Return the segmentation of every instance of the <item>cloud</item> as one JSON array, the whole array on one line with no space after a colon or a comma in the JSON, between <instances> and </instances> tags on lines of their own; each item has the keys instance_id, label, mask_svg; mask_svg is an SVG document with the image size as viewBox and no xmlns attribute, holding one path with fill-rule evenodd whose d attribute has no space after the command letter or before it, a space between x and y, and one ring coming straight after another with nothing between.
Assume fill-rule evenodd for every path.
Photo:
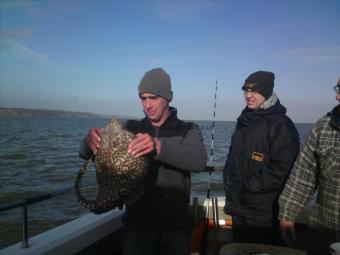
<instances>
[{"instance_id":1,"label":"cloud","mask_svg":"<svg viewBox=\"0 0 340 255\"><path fill-rule=\"evenodd\" d=\"M286 59L290 58L294 58L298 60L299 61L310 64L314 64L335 63L340 63L340 47L317 47L315 48L303 48L289 49L282 51L278 54L275 56L278 58Z\"/></svg>"},{"instance_id":2,"label":"cloud","mask_svg":"<svg viewBox=\"0 0 340 255\"><path fill-rule=\"evenodd\" d=\"M25 38L31 36L33 31L31 28L21 28L23 29L11 30L0 30L0 37L3 38L9 38L16 39Z\"/></svg>"},{"instance_id":3,"label":"cloud","mask_svg":"<svg viewBox=\"0 0 340 255\"><path fill-rule=\"evenodd\" d=\"M0 54L1 59L3 57L12 59L17 60L24 60L32 62L50 62L50 59L48 55L41 53L38 52L31 49L23 44L11 39L4 39L0 41L0 50L1 56Z\"/></svg>"},{"instance_id":4,"label":"cloud","mask_svg":"<svg viewBox=\"0 0 340 255\"><path fill-rule=\"evenodd\" d=\"M47 15L46 11L42 8L40 2L36 1L22 1L16 0L18 1L2 1L1 4L1 9L4 11L13 11L22 10L28 14L28 15L35 16L43 16Z\"/></svg>"}]
</instances>

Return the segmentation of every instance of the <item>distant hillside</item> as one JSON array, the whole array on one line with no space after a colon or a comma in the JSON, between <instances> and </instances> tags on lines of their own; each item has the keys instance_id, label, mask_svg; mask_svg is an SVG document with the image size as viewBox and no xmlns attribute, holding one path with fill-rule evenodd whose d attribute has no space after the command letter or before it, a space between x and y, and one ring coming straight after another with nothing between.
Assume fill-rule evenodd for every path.
<instances>
[{"instance_id":1,"label":"distant hillside","mask_svg":"<svg viewBox=\"0 0 340 255\"><path fill-rule=\"evenodd\" d=\"M16 108L12 108L0 107L0 117L9 116L30 117L32 116L41 117L47 116L52 117L80 117L84 118L97 117L111 117L110 115L106 115L90 113L78 112L66 111L58 110L36 109Z\"/></svg>"}]
</instances>

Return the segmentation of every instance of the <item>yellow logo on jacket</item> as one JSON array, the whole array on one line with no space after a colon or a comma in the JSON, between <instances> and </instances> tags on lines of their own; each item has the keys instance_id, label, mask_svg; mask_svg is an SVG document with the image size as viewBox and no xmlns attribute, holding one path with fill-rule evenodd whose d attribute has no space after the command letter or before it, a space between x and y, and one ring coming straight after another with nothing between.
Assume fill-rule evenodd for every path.
<instances>
[{"instance_id":1,"label":"yellow logo on jacket","mask_svg":"<svg viewBox=\"0 0 340 255\"><path fill-rule=\"evenodd\" d=\"M264 159L264 154L259 153L257 152L253 152L252 155L252 159L258 161L262 162Z\"/></svg>"}]
</instances>

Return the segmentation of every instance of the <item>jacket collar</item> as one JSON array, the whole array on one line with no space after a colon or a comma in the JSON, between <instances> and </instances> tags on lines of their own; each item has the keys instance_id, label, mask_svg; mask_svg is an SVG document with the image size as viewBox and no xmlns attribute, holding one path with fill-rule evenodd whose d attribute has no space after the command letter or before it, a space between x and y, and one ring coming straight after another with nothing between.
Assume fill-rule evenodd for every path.
<instances>
[{"instance_id":1,"label":"jacket collar","mask_svg":"<svg viewBox=\"0 0 340 255\"><path fill-rule=\"evenodd\" d=\"M169 107L169 111L170 113L167 118L164 122L160 127L164 127L164 126L168 127L172 124L170 123L174 123L174 122L177 118L177 109L174 107ZM149 119L147 117L143 119L143 122L148 123L146 124L150 126L151 127L153 127Z\"/></svg>"},{"instance_id":2,"label":"jacket collar","mask_svg":"<svg viewBox=\"0 0 340 255\"><path fill-rule=\"evenodd\" d=\"M335 127L339 129L340 129L340 104L339 104L335 107L334 107L332 111L327 114L328 115L332 118L331 119L330 124Z\"/></svg>"}]
</instances>

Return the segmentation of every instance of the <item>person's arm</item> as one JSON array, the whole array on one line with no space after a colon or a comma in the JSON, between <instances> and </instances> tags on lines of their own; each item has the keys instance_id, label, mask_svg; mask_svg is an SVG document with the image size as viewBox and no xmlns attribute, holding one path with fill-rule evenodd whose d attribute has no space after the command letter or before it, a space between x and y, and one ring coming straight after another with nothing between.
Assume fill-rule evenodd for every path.
<instances>
[{"instance_id":1,"label":"person's arm","mask_svg":"<svg viewBox=\"0 0 340 255\"><path fill-rule=\"evenodd\" d=\"M160 145L160 149L159 153L155 157L155 159L176 167L184 170L197 171L202 171L206 168L207 155L203 141L203 137L201 132L197 125L193 124L183 139L180 137L163 137L159 138Z\"/></svg>"},{"instance_id":2,"label":"person's arm","mask_svg":"<svg viewBox=\"0 0 340 255\"><path fill-rule=\"evenodd\" d=\"M227 197L231 179L231 171L229 169L230 160L230 156L232 149L232 141L231 144L229 147L229 151L226 158L225 164L223 170L223 179L224 189L226 197L226 202L228 199L228 197Z\"/></svg>"},{"instance_id":3,"label":"person's arm","mask_svg":"<svg viewBox=\"0 0 340 255\"><path fill-rule=\"evenodd\" d=\"M238 184L237 178L235 175L235 171L231 166L233 165L232 160L233 157L231 155L233 148L233 139L232 137L231 144L229 147L229 152L228 152L226 161L224 166L223 173L223 180L225 196L225 201L224 212L228 214L234 214L234 207L233 198L234 194L238 194L239 191L237 187L237 182Z\"/></svg>"},{"instance_id":4,"label":"person's arm","mask_svg":"<svg viewBox=\"0 0 340 255\"><path fill-rule=\"evenodd\" d=\"M243 188L247 191L254 193L265 193L273 191L280 191L283 187L294 164L294 162L299 151L299 138L298 134L294 125L291 121L285 121L279 126L277 130L277 134L272 141L267 141L271 143L271 147L269 157L269 163L265 165L253 176L248 179L245 183Z\"/></svg>"},{"instance_id":5,"label":"person's arm","mask_svg":"<svg viewBox=\"0 0 340 255\"><path fill-rule=\"evenodd\" d=\"M315 154L317 142L317 125L314 126L307 138L303 147L296 161L292 171L279 198L279 209L280 231L282 237L288 244L290 240L295 238L294 231L294 223L297 216L310 200L314 193L316 188L317 164L317 159L315 158Z\"/></svg>"},{"instance_id":6,"label":"person's arm","mask_svg":"<svg viewBox=\"0 0 340 255\"><path fill-rule=\"evenodd\" d=\"M292 240L296 240L295 230L294 223L294 222L286 220L281 220L279 225L281 238L285 241L288 246L290 244Z\"/></svg>"},{"instance_id":7,"label":"person's arm","mask_svg":"<svg viewBox=\"0 0 340 255\"><path fill-rule=\"evenodd\" d=\"M81 143L79 150L79 156L84 159L87 160L94 156L97 152L98 147L99 149L100 139L100 128L91 128L88 133L86 137Z\"/></svg>"},{"instance_id":8,"label":"person's arm","mask_svg":"<svg viewBox=\"0 0 340 255\"><path fill-rule=\"evenodd\" d=\"M93 158L93 153L90 146L88 144L84 138L80 145L79 150L79 155L82 159L87 160L89 160L92 156Z\"/></svg>"},{"instance_id":9,"label":"person's arm","mask_svg":"<svg viewBox=\"0 0 340 255\"><path fill-rule=\"evenodd\" d=\"M296 161L293 169L291 173L279 198L279 202L280 210L279 219L288 220L294 222L296 217L303 207L305 207L310 200L314 193L316 188L316 180L318 164L315 156L317 140L317 134L315 126L310 133Z\"/></svg>"}]
</instances>

